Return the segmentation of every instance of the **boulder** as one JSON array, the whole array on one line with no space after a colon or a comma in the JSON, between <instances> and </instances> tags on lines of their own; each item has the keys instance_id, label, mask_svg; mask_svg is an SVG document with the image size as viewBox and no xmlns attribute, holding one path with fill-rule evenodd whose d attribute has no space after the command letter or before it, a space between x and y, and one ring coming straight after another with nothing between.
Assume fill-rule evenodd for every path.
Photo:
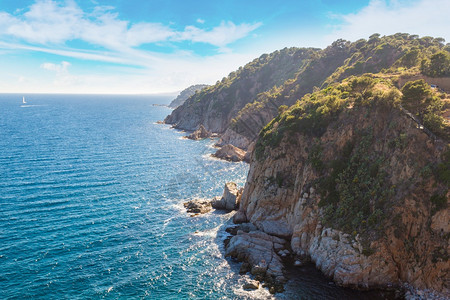
<instances>
[{"instance_id":1,"label":"boulder","mask_svg":"<svg viewBox=\"0 0 450 300\"><path fill-rule=\"evenodd\" d=\"M203 139L211 137L212 133L206 129L203 125L200 125L199 128L189 135L185 137L189 138L187 139L198 140Z\"/></svg>"},{"instance_id":2,"label":"boulder","mask_svg":"<svg viewBox=\"0 0 450 300\"><path fill-rule=\"evenodd\" d=\"M269 235L261 231L254 231L246 232L239 230L236 236L232 237L226 247L225 255L228 256L233 257L248 264L241 268L246 271L249 270L252 275L259 280L264 280L270 285L277 286L285 282L283 274L283 265L281 259L276 252L275 247L276 244L285 244L286 241L277 237Z\"/></svg>"},{"instance_id":3,"label":"boulder","mask_svg":"<svg viewBox=\"0 0 450 300\"><path fill-rule=\"evenodd\" d=\"M188 213L199 214L203 214L208 212L212 210L211 203L208 201L204 200L200 200L196 199L198 200L192 200L185 203L184 202L184 207L185 207Z\"/></svg>"},{"instance_id":4,"label":"boulder","mask_svg":"<svg viewBox=\"0 0 450 300\"><path fill-rule=\"evenodd\" d=\"M243 289L246 290L255 290L259 288L259 282L255 280L250 280L245 284L243 285Z\"/></svg>"},{"instance_id":5,"label":"boulder","mask_svg":"<svg viewBox=\"0 0 450 300\"><path fill-rule=\"evenodd\" d=\"M221 209L230 211L238 208L242 192L242 188L238 190L236 183L232 182L229 182L225 184L225 186L223 195L221 198L217 197L213 198L211 202L212 207L216 209Z\"/></svg>"},{"instance_id":6,"label":"boulder","mask_svg":"<svg viewBox=\"0 0 450 300\"><path fill-rule=\"evenodd\" d=\"M246 153L245 151L241 149L230 144L227 144L223 146L223 147L216 151L216 153L212 155L218 158L223 159L234 162L243 161Z\"/></svg>"}]
</instances>

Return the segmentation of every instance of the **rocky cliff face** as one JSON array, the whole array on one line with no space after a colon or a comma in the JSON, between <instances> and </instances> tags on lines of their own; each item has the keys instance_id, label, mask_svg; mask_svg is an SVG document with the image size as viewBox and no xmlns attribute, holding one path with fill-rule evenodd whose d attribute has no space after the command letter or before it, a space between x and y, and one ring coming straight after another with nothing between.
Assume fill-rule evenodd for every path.
<instances>
[{"instance_id":1,"label":"rocky cliff face","mask_svg":"<svg viewBox=\"0 0 450 300\"><path fill-rule=\"evenodd\" d=\"M184 103L186 100L197 92L206 87L208 87L208 85L203 84L199 84L197 85L193 85L187 88L180 92L180 93L174 100L173 99L169 105L169 107L174 108L176 108Z\"/></svg>"},{"instance_id":2,"label":"rocky cliff face","mask_svg":"<svg viewBox=\"0 0 450 300\"><path fill-rule=\"evenodd\" d=\"M290 240L292 249L297 255L311 258L317 267L339 284L363 288L401 284L406 282L418 288L430 288L449 295L449 197L449 152L447 142L433 140L410 118L399 109L397 102L399 96L394 87L380 82L371 88L354 82L316 93L307 97L276 118L262 130L253 154L247 182L242 196L239 214L266 233Z\"/></svg>"}]
</instances>

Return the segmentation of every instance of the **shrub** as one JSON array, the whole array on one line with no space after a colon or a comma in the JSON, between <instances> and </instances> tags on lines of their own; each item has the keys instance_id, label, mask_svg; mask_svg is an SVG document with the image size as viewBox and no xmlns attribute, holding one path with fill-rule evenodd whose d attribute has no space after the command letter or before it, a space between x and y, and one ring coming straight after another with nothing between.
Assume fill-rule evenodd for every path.
<instances>
[{"instance_id":1,"label":"shrub","mask_svg":"<svg viewBox=\"0 0 450 300\"><path fill-rule=\"evenodd\" d=\"M432 214L434 214L438 211L442 210L442 209L446 208L447 204L446 192L441 195L437 194L432 195L430 199L430 201L432 204Z\"/></svg>"}]
</instances>

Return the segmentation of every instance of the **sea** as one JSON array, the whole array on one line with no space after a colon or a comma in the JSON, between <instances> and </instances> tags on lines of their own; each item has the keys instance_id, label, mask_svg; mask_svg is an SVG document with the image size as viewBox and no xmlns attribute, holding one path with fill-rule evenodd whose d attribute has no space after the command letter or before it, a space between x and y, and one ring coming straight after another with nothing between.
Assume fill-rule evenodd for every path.
<instances>
[{"instance_id":1,"label":"sea","mask_svg":"<svg viewBox=\"0 0 450 300\"><path fill-rule=\"evenodd\" d=\"M228 236L224 229L231 224L232 214L217 211L193 217L185 211L183 203L193 199L208 199L222 194L224 184L230 180L244 186L249 166L245 163L233 163L212 158L215 140L194 141L182 138L188 133L173 129L168 125L156 123L170 114L171 109L161 105L170 102L168 97L141 95L61 95L25 94L26 103L22 103L22 94L0 94L0 299L385 299L382 292L360 292L337 287L312 266L289 270L289 280L284 293L272 295L264 287L254 291L244 291L242 286L250 275L239 275L239 263L224 256L223 240Z\"/></svg>"}]
</instances>

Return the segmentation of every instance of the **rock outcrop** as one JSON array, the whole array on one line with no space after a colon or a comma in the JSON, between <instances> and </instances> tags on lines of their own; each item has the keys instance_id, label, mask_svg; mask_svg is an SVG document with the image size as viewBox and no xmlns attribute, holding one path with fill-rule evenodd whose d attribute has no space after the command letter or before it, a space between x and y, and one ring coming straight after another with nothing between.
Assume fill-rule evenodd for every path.
<instances>
[{"instance_id":1,"label":"rock outcrop","mask_svg":"<svg viewBox=\"0 0 450 300\"><path fill-rule=\"evenodd\" d=\"M185 137L193 140L198 140L208 138L212 136L212 134L209 130L208 132L203 125L200 125L199 128L189 135Z\"/></svg>"},{"instance_id":2,"label":"rock outcrop","mask_svg":"<svg viewBox=\"0 0 450 300\"><path fill-rule=\"evenodd\" d=\"M283 263L278 253L286 248L286 240L269 235L261 231L256 230L250 231L244 231L239 229L236 235L231 238L227 244L225 255L235 258L239 261L243 262L240 273L244 273L248 270L259 281L264 282L271 292L280 292L283 290L282 285L286 280L283 273Z\"/></svg>"},{"instance_id":3,"label":"rock outcrop","mask_svg":"<svg viewBox=\"0 0 450 300\"><path fill-rule=\"evenodd\" d=\"M246 153L245 151L234 146L230 144L227 144L218 150L217 150L215 154L213 154L214 157L230 161L235 162L243 161L246 157Z\"/></svg>"},{"instance_id":4,"label":"rock outcrop","mask_svg":"<svg viewBox=\"0 0 450 300\"><path fill-rule=\"evenodd\" d=\"M184 207L185 207L188 213L197 214L203 214L208 212L212 210L211 202L206 200L200 200L196 199L198 200L192 200L185 203L184 202Z\"/></svg>"},{"instance_id":5,"label":"rock outcrop","mask_svg":"<svg viewBox=\"0 0 450 300\"><path fill-rule=\"evenodd\" d=\"M216 209L228 210L229 211L237 209L239 207L240 201L242 194L243 188L238 188L235 182L229 182L225 184L224 191L222 197L215 197L211 202L212 207Z\"/></svg>"},{"instance_id":6,"label":"rock outcrop","mask_svg":"<svg viewBox=\"0 0 450 300\"><path fill-rule=\"evenodd\" d=\"M218 143L217 142L216 146L222 147L228 144L230 144L244 150L247 150L248 146L253 142L246 137L237 133L228 127L226 130L221 136Z\"/></svg>"},{"instance_id":7,"label":"rock outcrop","mask_svg":"<svg viewBox=\"0 0 450 300\"><path fill-rule=\"evenodd\" d=\"M248 282L243 285L243 289L246 290L255 290L259 288L259 282L255 280L249 280Z\"/></svg>"}]
</instances>

